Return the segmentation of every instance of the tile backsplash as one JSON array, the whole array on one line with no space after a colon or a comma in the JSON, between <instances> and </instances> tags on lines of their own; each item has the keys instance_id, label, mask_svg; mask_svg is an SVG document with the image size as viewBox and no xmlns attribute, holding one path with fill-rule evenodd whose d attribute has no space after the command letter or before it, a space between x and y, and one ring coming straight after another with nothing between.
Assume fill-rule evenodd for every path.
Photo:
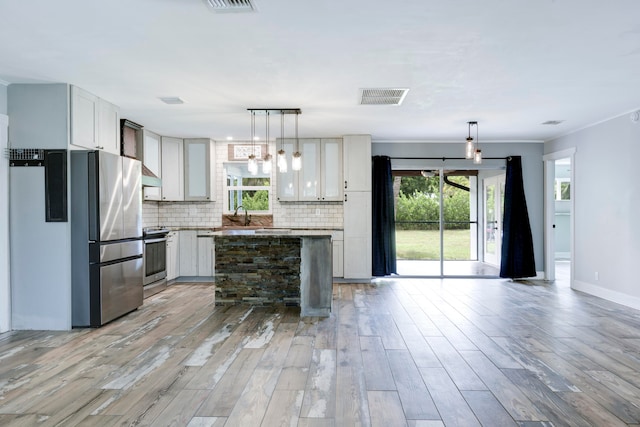
<instances>
[{"instance_id":1,"label":"tile backsplash","mask_svg":"<svg viewBox=\"0 0 640 427\"><path fill-rule=\"evenodd\" d=\"M147 201L143 202L143 227L156 226L160 225L175 228L211 228L221 226L224 191L224 179L223 175L224 165L228 157L228 142L216 142L216 189L215 193L218 200L214 202L155 202ZM339 229L343 228L343 207L342 202L291 202L281 203L276 200L276 187L277 173L274 173L271 190L273 199L272 207L273 221L273 226L280 228L312 228ZM270 143L270 151L275 153L275 143Z\"/></svg>"}]
</instances>

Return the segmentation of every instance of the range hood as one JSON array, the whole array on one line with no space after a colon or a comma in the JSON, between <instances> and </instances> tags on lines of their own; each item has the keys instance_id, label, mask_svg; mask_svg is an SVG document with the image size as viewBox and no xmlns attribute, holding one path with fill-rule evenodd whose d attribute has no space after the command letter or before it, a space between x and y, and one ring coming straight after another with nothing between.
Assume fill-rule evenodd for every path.
<instances>
[{"instance_id":1,"label":"range hood","mask_svg":"<svg viewBox=\"0 0 640 427\"><path fill-rule=\"evenodd\" d=\"M142 163L142 177L141 182L143 187L162 187L162 182L160 178L159 178L150 170Z\"/></svg>"}]
</instances>

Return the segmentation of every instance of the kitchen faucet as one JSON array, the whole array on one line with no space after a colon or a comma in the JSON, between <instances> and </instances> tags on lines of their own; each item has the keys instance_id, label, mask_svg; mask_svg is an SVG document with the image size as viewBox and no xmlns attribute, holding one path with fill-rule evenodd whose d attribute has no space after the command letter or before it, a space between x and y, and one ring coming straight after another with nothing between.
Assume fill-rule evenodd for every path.
<instances>
[{"instance_id":1,"label":"kitchen faucet","mask_svg":"<svg viewBox=\"0 0 640 427\"><path fill-rule=\"evenodd\" d=\"M241 208L245 211L244 226L248 226L250 224L251 220L251 218L246 209L241 205L240 205L236 207L233 217L237 217L238 210Z\"/></svg>"}]
</instances>

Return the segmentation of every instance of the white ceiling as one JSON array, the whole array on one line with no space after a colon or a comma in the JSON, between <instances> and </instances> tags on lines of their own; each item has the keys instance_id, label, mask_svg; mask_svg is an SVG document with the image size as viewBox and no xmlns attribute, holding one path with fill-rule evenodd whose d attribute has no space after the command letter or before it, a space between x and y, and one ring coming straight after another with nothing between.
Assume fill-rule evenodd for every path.
<instances>
[{"instance_id":1,"label":"white ceiling","mask_svg":"<svg viewBox=\"0 0 640 427\"><path fill-rule=\"evenodd\" d=\"M478 120L480 141L543 141L640 108L640 0L460 0L348 1L256 0L258 12L212 14L201 0L0 0L0 79L6 83L29 82L65 82L79 86L121 107L122 116L161 134L174 136L249 139L251 118L246 108L302 108L298 129L302 137L367 133L376 141L461 141L467 136L467 121ZM410 88L402 106L358 106L359 89L377 87ZM158 98L177 95L187 102L182 105L164 105ZM280 131L279 118L271 121L271 136ZM547 120L565 120L559 126L541 125ZM263 137L264 121L258 121L258 133Z\"/></svg>"}]
</instances>

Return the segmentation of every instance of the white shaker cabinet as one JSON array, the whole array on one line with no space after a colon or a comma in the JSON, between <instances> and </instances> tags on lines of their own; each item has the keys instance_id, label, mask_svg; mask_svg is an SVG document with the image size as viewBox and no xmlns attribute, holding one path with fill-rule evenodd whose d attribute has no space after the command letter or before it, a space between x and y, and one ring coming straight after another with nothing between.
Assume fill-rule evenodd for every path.
<instances>
[{"instance_id":1,"label":"white shaker cabinet","mask_svg":"<svg viewBox=\"0 0 640 427\"><path fill-rule=\"evenodd\" d=\"M161 137L158 135L145 129L143 131L142 154L143 164L156 176L161 179L162 178L161 163ZM161 187L144 187L144 200L155 201L160 201L162 196Z\"/></svg>"},{"instance_id":2,"label":"white shaker cabinet","mask_svg":"<svg viewBox=\"0 0 640 427\"><path fill-rule=\"evenodd\" d=\"M184 201L184 180L183 147L183 138L161 137L161 159L162 181L162 201Z\"/></svg>"},{"instance_id":3,"label":"white shaker cabinet","mask_svg":"<svg viewBox=\"0 0 640 427\"><path fill-rule=\"evenodd\" d=\"M321 140L321 186L322 190L321 197L321 201L338 201L342 200L343 191L342 183L343 179L343 142L341 138L330 138Z\"/></svg>"},{"instance_id":4,"label":"white shaker cabinet","mask_svg":"<svg viewBox=\"0 0 640 427\"><path fill-rule=\"evenodd\" d=\"M70 118L71 134L71 144L76 146L94 150L103 150L115 154L120 154L120 116L118 107L76 86L70 86L71 110Z\"/></svg>"},{"instance_id":5,"label":"white shaker cabinet","mask_svg":"<svg viewBox=\"0 0 640 427\"><path fill-rule=\"evenodd\" d=\"M198 247L197 230L181 230L179 233L179 276L197 276L198 270Z\"/></svg>"},{"instance_id":6,"label":"white shaker cabinet","mask_svg":"<svg viewBox=\"0 0 640 427\"><path fill-rule=\"evenodd\" d=\"M167 237L167 251L166 255L167 259L167 279L168 281L176 279L180 274L179 267L179 232L175 231L171 231Z\"/></svg>"},{"instance_id":7,"label":"white shaker cabinet","mask_svg":"<svg viewBox=\"0 0 640 427\"><path fill-rule=\"evenodd\" d=\"M277 174L277 197L279 201L298 201L298 172L293 171L291 166L292 162L292 155L295 149L295 140L291 139L277 139L276 143L277 147L277 151L284 150L287 164L287 172L281 172L277 166L277 155L272 174Z\"/></svg>"},{"instance_id":8,"label":"white shaker cabinet","mask_svg":"<svg viewBox=\"0 0 640 427\"><path fill-rule=\"evenodd\" d=\"M370 279L372 272L372 221L371 166L371 141L369 135L343 136L344 170L344 182L345 186L344 193L343 216L344 238L344 277L351 279Z\"/></svg>"},{"instance_id":9,"label":"white shaker cabinet","mask_svg":"<svg viewBox=\"0 0 640 427\"><path fill-rule=\"evenodd\" d=\"M206 138L199 138L195 139L184 139L184 201L212 201L216 198L214 197L215 181L215 148L214 141Z\"/></svg>"},{"instance_id":10,"label":"white shaker cabinet","mask_svg":"<svg viewBox=\"0 0 640 427\"><path fill-rule=\"evenodd\" d=\"M349 135L343 137L344 186L344 191L371 191L371 140L370 135Z\"/></svg>"},{"instance_id":11,"label":"white shaker cabinet","mask_svg":"<svg viewBox=\"0 0 640 427\"><path fill-rule=\"evenodd\" d=\"M288 168L286 173L278 173L277 182L278 200L283 201L342 201L342 139L336 138L320 139L316 138L299 139L298 148L302 156L302 167L300 171L292 171L291 166L292 154L295 150L295 139L285 139L283 143L277 142L278 150L282 146L286 153Z\"/></svg>"},{"instance_id":12,"label":"white shaker cabinet","mask_svg":"<svg viewBox=\"0 0 640 427\"><path fill-rule=\"evenodd\" d=\"M214 274L214 237L207 232L199 233L197 237L198 251L198 255L197 276L204 277L212 277Z\"/></svg>"}]
</instances>

